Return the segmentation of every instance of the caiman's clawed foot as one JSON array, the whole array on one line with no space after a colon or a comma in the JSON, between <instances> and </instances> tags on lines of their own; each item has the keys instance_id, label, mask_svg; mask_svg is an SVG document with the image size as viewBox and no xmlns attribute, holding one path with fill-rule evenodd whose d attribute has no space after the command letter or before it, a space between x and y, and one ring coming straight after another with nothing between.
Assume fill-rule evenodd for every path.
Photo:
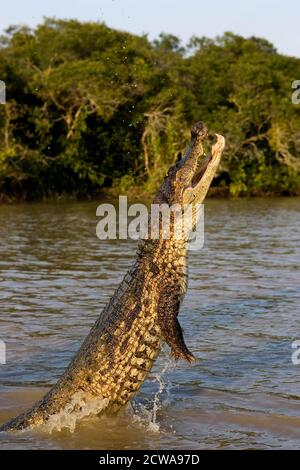
<instances>
[{"instance_id":1,"label":"caiman's clawed foot","mask_svg":"<svg viewBox=\"0 0 300 470\"><path fill-rule=\"evenodd\" d=\"M190 363L192 363L196 361L197 360L194 355L190 352L186 346L181 350L177 350L179 349L173 350L175 349L171 350L171 356L175 358L175 360L179 360L180 359L185 360Z\"/></svg>"},{"instance_id":2,"label":"caiman's clawed foot","mask_svg":"<svg viewBox=\"0 0 300 470\"><path fill-rule=\"evenodd\" d=\"M188 349L184 341L182 330L179 322L177 318L178 313L179 309L179 303L178 299L174 296L170 295L167 302L162 302L159 307L159 320L160 326L166 342L171 349L171 354L176 360L180 359L184 359L185 361L192 362L196 361L196 359L193 355Z\"/></svg>"}]
</instances>

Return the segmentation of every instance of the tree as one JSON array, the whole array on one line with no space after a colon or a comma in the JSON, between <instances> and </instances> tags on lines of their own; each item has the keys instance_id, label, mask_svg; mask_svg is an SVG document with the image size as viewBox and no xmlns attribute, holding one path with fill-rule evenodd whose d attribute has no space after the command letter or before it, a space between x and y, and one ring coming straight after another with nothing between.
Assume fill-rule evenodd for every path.
<instances>
[{"instance_id":1,"label":"tree","mask_svg":"<svg viewBox=\"0 0 300 470\"><path fill-rule=\"evenodd\" d=\"M229 33L215 39L193 37L186 49L176 36L164 34L151 43L145 35L141 37L114 30L101 23L83 23L73 20L47 19L33 30L27 27L10 27L0 39L0 79L5 81L7 90L7 103L0 106L0 200L12 200L18 198L30 199L65 194L80 196L89 196L113 186L116 191L136 188L149 194L155 191L168 167L184 149L189 139L189 130L194 121L205 120L212 132L221 132L226 136L227 144L218 175L213 184L221 191L232 195L273 194L299 194L300 108L291 103L291 82L300 76L300 59L281 56L269 42L261 38L245 38Z\"/></svg>"}]
</instances>

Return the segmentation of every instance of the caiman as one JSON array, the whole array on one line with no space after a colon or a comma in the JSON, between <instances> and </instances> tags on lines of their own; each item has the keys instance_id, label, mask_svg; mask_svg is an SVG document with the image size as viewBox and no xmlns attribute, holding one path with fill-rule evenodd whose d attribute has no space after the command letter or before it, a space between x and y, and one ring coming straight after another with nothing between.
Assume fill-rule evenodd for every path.
<instances>
[{"instance_id":1,"label":"caiman","mask_svg":"<svg viewBox=\"0 0 300 470\"><path fill-rule=\"evenodd\" d=\"M98 414L104 410L116 411L128 403L144 381L165 341L168 345L175 359L183 359L191 363L195 358L186 346L178 319L179 308L187 287L187 236L179 237L171 230L169 239L145 237L140 241L135 261L116 290L113 296L103 310L75 356L59 380L42 399L25 412L3 425L0 431L8 431L30 429L43 425L54 427L56 422L66 422L73 416L75 420L92 413ZM203 202L217 169L225 143L224 137L216 133L216 141L207 157L204 152L203 143L208 134L207 127L201 122L197 122L191 130L191 141L185 154L169 170L154 200L154 204L178 204L182 207L186 204L199 204Z\"/></svg>"}]
</instances>

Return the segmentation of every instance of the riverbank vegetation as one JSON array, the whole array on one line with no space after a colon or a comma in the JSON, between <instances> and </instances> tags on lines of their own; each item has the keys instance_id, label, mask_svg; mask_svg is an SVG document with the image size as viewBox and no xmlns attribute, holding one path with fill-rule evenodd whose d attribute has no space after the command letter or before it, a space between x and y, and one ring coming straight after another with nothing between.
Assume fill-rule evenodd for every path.
<instances>
[{"instance_id":1,"label":"riverbank vegetation","mask_svg":"<svg viewBox=\"0 0 300 470\"><path fill-rule=\"evenodd\" d=\"M213 193L232 196L277 194L292 195L300 194L300 105L293 105L291 100L293 80L300 79L300 59L280 55L268 41L257 38L246 39L228 32L215 40L194 36L185 48L175 36L163 34L151 43L146 36L141 37L108 28L105 24L47 19L34 30L24 27L11 27L1 36L0 51L0 79L6 83L6 104L0 104L0 201L37 199L58 196L92 197L101 191L153 193L169 166L185 148L189 138L189 129L195 121L204 120L212 132L219 132L226 136L227 144L223 160L212 188Z\"/></svg>"}]
</instances>

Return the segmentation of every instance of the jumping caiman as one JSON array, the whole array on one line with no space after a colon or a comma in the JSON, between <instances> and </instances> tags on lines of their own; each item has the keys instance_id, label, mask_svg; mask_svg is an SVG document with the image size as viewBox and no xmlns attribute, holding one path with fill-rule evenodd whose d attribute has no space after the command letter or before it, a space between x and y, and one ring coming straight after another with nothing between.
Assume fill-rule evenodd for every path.
<instances>
[{"instance_id":1,"label":"jumping caiman","mask_svg":"<svg viewBox=\"0 0 300 470\"><path fill-rule=\"evenodd\" d=\"M177 237L172 230L169 239L146 237L140 242L135 262L100 315L77 353L62 376L44 397L30 409L3 425L0 431L20 430L54 423L61 418L73 415L77 420L93 411L96 415L105 409L115 411L125 405L139 389L159 352L164 341L168 344L174 357L192 362L195 358L185 344L181 327L177 319L181 302L187 287L187 236ZM203 143L208 134L207 127L199 121L191 130L191 141L186 153L177 163L170 168L154 200L154 204L178 204L182 207L186 204L200 204L204 199L217 169L225 143L224 137L216 133L216 141L207 157L204 152Z\"/></svg>"}]
</instances>

